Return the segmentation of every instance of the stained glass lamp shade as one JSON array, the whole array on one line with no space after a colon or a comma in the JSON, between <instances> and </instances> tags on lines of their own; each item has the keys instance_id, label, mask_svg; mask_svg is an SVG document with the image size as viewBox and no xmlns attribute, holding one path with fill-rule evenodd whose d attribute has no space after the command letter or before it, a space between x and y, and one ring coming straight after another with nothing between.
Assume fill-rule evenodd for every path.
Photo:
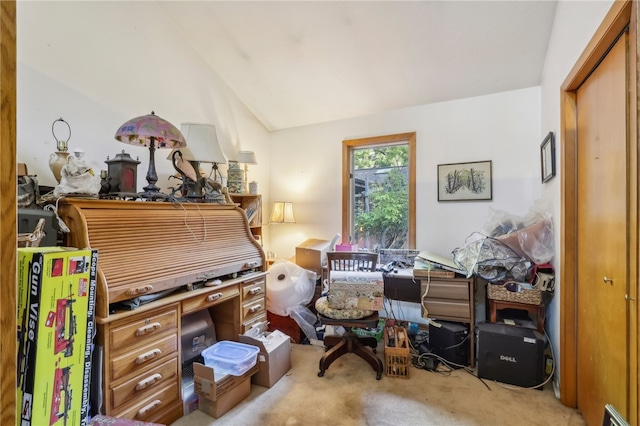
<instances>
[{"instance_id":1,"label":"stained glass lamp shade","mask_svg":"<svg viewBox=\"0 0 640 426\"><path fill-rule=\"evenodd\" d=\"M150 160L146 178L148 185L143 188L144 192L140 194L143 198L166 198L166 195L161 193L159 187L155 185L158 179L155 164L155 148L178 148L186 146L186 140L180 131L172 124L156 115L153 111L151 114L134 118L121 125L115 135L115 139L121 142L136 145L148 146L150 153Z\"/></svg>"}]
</instances>

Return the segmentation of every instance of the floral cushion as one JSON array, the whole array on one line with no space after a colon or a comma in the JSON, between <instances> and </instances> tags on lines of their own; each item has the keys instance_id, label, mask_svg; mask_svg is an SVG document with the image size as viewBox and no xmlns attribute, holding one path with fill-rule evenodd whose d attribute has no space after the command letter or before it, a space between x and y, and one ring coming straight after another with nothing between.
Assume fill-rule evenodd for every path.
<instances>
[{"instance_id":1,"label":"floral cushion","mask_svg":"<svg viewBox=\"0 0 640 426\"><path fill-rule=\"evenodd\" d=\"M342 319L347 320L360 319L372 315L375 311L360 309L338 309L330 308L328 301L326 296L318 298L315 304L315 308L320 314L333 319Z\"/></svg>"}]
</instances>

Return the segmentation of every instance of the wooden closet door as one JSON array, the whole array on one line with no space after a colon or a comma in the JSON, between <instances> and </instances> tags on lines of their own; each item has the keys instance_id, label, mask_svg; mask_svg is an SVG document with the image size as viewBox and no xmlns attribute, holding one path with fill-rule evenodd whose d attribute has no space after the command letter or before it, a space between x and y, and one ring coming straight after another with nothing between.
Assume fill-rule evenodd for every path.
<instances>
[{"instance_id":1,"label":"wooden closet door","mask_svg":"<svg viewBox=\"0 0 640 426\"><path fill-rule=\"evenodd\" d=\"M577 358L578 368L577 387L578 407L589 426L601 423L605 404L610 402L622 413L627 412L628 378L628 305L625 300L628 283L628 198L629 184L628 180L627 75L626 51L628 37L626 32L615 44L595 70L577 91L578 132L577 183Z\"/></svg>"}]
</instances>

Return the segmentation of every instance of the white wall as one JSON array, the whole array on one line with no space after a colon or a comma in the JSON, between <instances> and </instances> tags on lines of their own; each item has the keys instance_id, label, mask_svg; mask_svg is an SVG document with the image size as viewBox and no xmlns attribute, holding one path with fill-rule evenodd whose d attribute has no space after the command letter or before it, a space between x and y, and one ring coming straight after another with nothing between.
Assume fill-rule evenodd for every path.
<instances>
[{"instance_id":1,"label":"white wall","mask_svg":"<svg viewBox=\"0 0 640 426\"><path fill-rule=\"evenodd\" d=\"M221 146L228 159L233 159L239 149L251 150L256 153L258 165L250 166L249 178L263 184L258 188L268 199L268 132L220 79L188 46L172 28L171 21L150 2L17 2L17 77L18 85L17 108L17 161L26 163L31 174L37 174L40 185L55 186L56 182L48 165L49 156L57 149L51 127L55 119L62 118L71 126L70 151L81 147L86 153L86 160L96 172L107 168L104 162L124 150L134 158L139 157L138 176L138 190L147 184L145 177L149 162L149 149L116 142L113 136L121 124L134 117L154 112L179 128L182 122L201 122L215 125ZM169 150L156 150L156 165L159 177L158 185L166 191L168 185L176 185L176 180L166 181L175 171L167 157ZM68 133L65 126L58 122L55 135L65 139Z\"/></svg>"},{"instance_id":2,"label":"white wall","mask_svg":"<svg viewBox=\"0 0 640 426\"><path fill-rule=\"evenodd\" d=\"M282 257L293 256L296 245L308 238L330 239L341 229L341 158L342 140L348 139L416 131L417 141L417 167L416 174L417 212L416 238L418 250L428 250L449 256L454 248L461 246L472 232L480 231L492 208L520 215L525 214L539 194L540 186L539 147L540 95L539 87L405 109L381 114L322 124L272 132L271 173L271 199L293 201L297 220L296 225L271 225L270 249ZM493 171L493 201L437 202L437 164L484 160L491 160Z\"/></svg>"},{"instance_id":3,"label":"white wall","mask_svg":"<svg viewBox=\"0 0 640 426\"><path fill-rule=\"evenodd\" d=\"M550 202L553 207L553 211L555 230L555 246L560 247L560 173L559 166L561 161L560 116L560 87L612 5L612 1L606 1L560 1L557 7L555 20L545 63L541 87L542 99L542 109L540 135L540 140L551 130L556 136L556 162L558 173L554 179L543 185L541 197ZM560 334L560 306L559 295L555 296L547 311L547 328L556 358L559 358ZM556 256L553 262L556 272L556 289L563 284L559 281L560 269L560 259ZM560 376L556 373L556 380ZM556 388L560 385L556 382Z\"/></svg>"}]
</instances>

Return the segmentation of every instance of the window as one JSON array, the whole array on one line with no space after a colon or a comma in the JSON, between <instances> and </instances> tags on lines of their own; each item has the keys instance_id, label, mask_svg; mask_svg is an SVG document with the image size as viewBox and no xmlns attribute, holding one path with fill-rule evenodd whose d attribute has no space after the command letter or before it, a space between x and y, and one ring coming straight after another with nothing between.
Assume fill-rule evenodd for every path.
<instances>
[{"instance_id":1,"label":"window","mask_svg":"<svg viewBox=\"0 0 640 426\"><path fill-rule=\"evenodd\" d=\"M368 138L347 140L343 140L342 225L343 241L348 241L368 250L391 249L415 249L415 154L416 136L413 132Z\"/></svg>"}]
</instances>

